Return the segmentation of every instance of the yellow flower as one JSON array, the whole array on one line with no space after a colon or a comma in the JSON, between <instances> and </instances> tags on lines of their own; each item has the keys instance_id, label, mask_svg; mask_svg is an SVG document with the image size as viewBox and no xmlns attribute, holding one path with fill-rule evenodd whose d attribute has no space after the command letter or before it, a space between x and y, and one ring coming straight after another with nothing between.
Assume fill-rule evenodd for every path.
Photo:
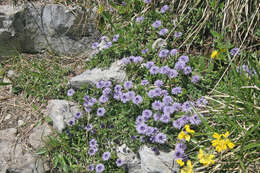
<instances>
[{"instance_id":1,"label":"yellow flower","mask_svg":"<svg viewBox=\"0 0 260 173\"><path fill-rule=\"evenodd\" d=\"M211 58L213 59L218 55L218 51L216 50L214 50L211 54Z\"/></svg>"},{"instance_id":2,"label":"yellow flower","mask_svg":"<svg viewBox=\"0 0 260 173\"><path fill-rule=\"evenodd\" d=\"M178 139L183 140L181 139L185 139L187 141L191 140L190 139L190 135L187 134L183 131L181 131L178 136Z\"/></svg>"},{"instance_id":3,"label":"yellow flower","mask_svg":"<svg viewBox=\"0 0 260 173\"><path fill-rule=\"evenodd\" d=\"M98 14L100 14L104 11L104 7L103 6L99 6L98 10Z\"/></svg>"},{"instance_id":4,"label":"yellow flower","mask_svg":"<svg viewBox=\"0 0 260 173\"><path fill-rule=\"evenodd\" d=\"M185 167L181 169L181 173L193 173L193 166L190 160L187 161L187 166L185 166Z\"/></svg>"},{"instance_id":5,"label":"yellow flower","mask_svg":"<svg viewBox=\"0 0 260 173\"><path fill-rule=\"evenodd\" d=\"M177 162L181 167L182 165L183 167L184 163L181 159L177 159L176 163Z\"/></svg>"},{"instance_id":6,"label":"yellow flower","mask_svg":"<svg viewBox=\"0 0 260 173\"><path fill-rule=\"evenodd\" d=\"M198 156L197 156L200 162L201 163L205 166L208 166L215 163L215 161L213 159L215 156L211 154L205 154L201 148L199 151L199 152Z\"/></svg>"},{"instance_id":7,"label":"yellow flower","mask_svg":"<svg viewBox=\"0 0 260 173\"><path fill-rule=\"evenodd\" d=\"M191 133L189 134L194 134L196 132L193 130L191 130L189 125L187 124L186 126L185 124L185 128L186 132Z\"/></svg>"},{"instance_id":8,"label":"yellow flower","mask_svg":"<svg viewBox=\"0 0 260 173\"><path fill-rule=\"evenodd\" d=\"M228 130L225 134L221 134L215 133L213 134L213 138L214 138L216 139L212 141L212 146L215 147L218 152L224 151L228 149L228 148L232 149L235 145L231 142L230 141L228 138L229 134Z\"/></svg>"}]
</instances>

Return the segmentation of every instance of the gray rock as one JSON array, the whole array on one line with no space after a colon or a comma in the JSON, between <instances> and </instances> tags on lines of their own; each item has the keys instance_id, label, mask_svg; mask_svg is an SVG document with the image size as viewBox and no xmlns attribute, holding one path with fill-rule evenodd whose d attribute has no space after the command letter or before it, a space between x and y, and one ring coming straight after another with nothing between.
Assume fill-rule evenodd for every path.
<instances>
[{"instance_id":1,"label":"gray rock","mask_svg":"<svg viewBox=\"0 0 260 173\"><path fill-rule=\"evenodd\" d=\"M20 127L24 125L24 121L22 120L18 120L18 127Z\"/></svg>"},{"instance_id":2,"label":"gray rock","mask_svg":"<svg viewBox=\"0 0 260 173\"><path fill-rule=\"evenodd\" d=\"M12 172L27 173L31 173L35 172L36 173L34 170L43 170L38 168L43 167L43 162L40 162L42 163L36 165L35 163L36 161L36 157L32 154L28 152L23 150L22 144L17 141L16 136L17 130L13 128L2 130L0 132L0 156L1 154L0 161L0 173ZM45 172L41 171L37 173L44 173Z\"/></svg>"},{"instance_id":3,"label":"gray rock","mask_svg":"<svg viewBox=\"0 0 260 173\"><path fill-rule=\"evenodd\" d=\"M166 40L162 39L163 38L158 38L152 45L152 49L159 49L163 48L167 46L167 44Z\"/></svg>"},{"instance_id":4,"label":"gray rock","mask_svg":"<svg viewBox=\"0 0 260 173\"><path fill-rule=\"evenodd\" d=\"M47 109L50 117L53 121L53 126L60 132L68 125L69 121L74 119L74 115L78 112L80 112L80 110L79 106L72 102L64 100L49 100L48 103Z\"/></svg>"},{"instance_id":5,"label":"gray rock","mask_svg":"<svg viewBox=\"0 0 260 173\"><path fill-rule=\"evenodd\" d=\"M96 27L96 19L97 15L95 11L85 8L76 7L72 8L57 4L50 4L46 5L38 3L29 3L17 8L8 5L0 6L0 41L1 39L0 48L0 56L4 56L16 54L20 52L31 53L37 53L47 49L55 53L65 55L75 55L84 54L90 50L91 50L91 44L96 41L99 33Z\"/></svg>"},{"instance_id":6,"label":"gray rock","mask_svg":"<svg viewBox=\"0 0 260 173\"><path fill-rule=\"evenodd\" d=\"M18 75L15 71L11 70L10 69L7 73L7 77L9 78L13 78L18 76Z\"/></svg>"},{"instance_id":7,"label":"gray rock","mask_svg":"<svg viewBox=\"0 0 260 173\"><path fill-rule=\"evenodd\" d=\"M135 153L130 150L126 145L127 144L122 144L124 145L120 146L116 149L117 153L117 157L121 159L123 162L124 163L123 168L129 173L142 173L141 166L141 162L140 160Z\"/></svg>"},{"instance_id":8,"label":"gray rock","mask_svg":"<svg viewBox=\"0 0 260 173\"><path fill-rule=\"evenodd\" d=\"M168 173L175 172L173 171L179 172L177 164L174 164L174 157L173 159L174 152L173 150L167 153L165 152L160 151L160 153L159 155L155 155L154 151L146 146L144 146L140 148L139 153L141 159L141 163L142 173Z\"/></svg>"},{"instance_id":9,"label":"gray rock","mask_svg":"<svg viewBox=\"0 0 260 173\"><path fill-rule=\"evenodd\" d=\"M43 140L45 140L47 136L49 136L51 133L52 132L50 126L49 128L48 124L45 124L38 126L33 129L33 131L29 137L29 143L36 149L42 146L43 144Z\"/></svg>"},{"instance_id":10,"label":"gray rock","mask_svg":"<svg viewBox=\"0 0 260 173\"><path fill-rule=\"evenodd\" d=\"M97 82L101 80L107 80L114 81L118 83L119 83L125 80L126 76L126 74L122 69L123 66L120 60L115 62L109 67L111 68L107 69L103 69L95 68L91 70L88 70L79 75L72 78L69 82L70 86L74 88L79 88L82 86L94 86L96 83Z\"/></svg>"}]
</instances>

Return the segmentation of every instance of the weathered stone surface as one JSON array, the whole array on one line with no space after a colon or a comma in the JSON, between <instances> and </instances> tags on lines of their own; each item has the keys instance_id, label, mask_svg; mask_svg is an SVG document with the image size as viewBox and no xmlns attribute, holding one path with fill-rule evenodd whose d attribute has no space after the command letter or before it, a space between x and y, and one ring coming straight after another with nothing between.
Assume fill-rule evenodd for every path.
<instances>
[{"instance_id":1,"label":"weathered stone surface","mask_svg":"<svg viewBox=\"0 0 260 173\"><path fill-rule=\"evenodd\" d=\"M53 125L60 133L65 128L69 121L74 119L74 115L78 112L80 112L79 106L72 102L64 100L49 100L48 103L47 109L50 117L53 121Z\"/></svg>"},{"instance_id":2,"label":"weathered stone surface","mask_svg":"<svg viewBox=\"0 0 260 173\"><path fill-rule=\"evenodd\" d=\"M48 49L58 54L67 55L74 55L83 54L87 52L91 49L91 45L96 39L99 34L96 28L96 12L93 10L78 7L72 8L57 4L48 4L46 5L38 3L29 3L17 8L8 5L0 6L0 56L12 55L20 52L31 53L38 53L45 49Z\"/></svg>"},{"instance_id":3,"label":"weathered stone surface","mask_svg":"<svg viewBox=\"0 0 260 173\"><path fill-rule=\"evenodd\" d=\"M111 65L109 69L103 69L95 68L91 70L88 70L79 75L72 78L69 82L70 86L74 88L79 88L82 86L94 86L96 83L97 82L101 80L109 80L114 81L119 83L125 80L126 76L126 74L122 69L123 65L122 65L121 61L116 61Z\"/></svg>"},{"instance_id":4,"label":"weathered stone surface","mask_svg":"<svg viewBox=\"0 0 260 173\"><path fill-rule=\"evenodd\" d=\"M0 133L0 173L12 172L23 173L36 173L36 170L38 171L37 173L44 173L43 164L45 163L37 161L38 160L34 155L29 152L24 150L21 143L17 141L16 136L17 131L14 127L9 129L1 130Z\"/></svg>"},{"instance_id":5,"label":"weathered stone surface","mask_svg":"<svg viewBox=\"0 0 260 173\"><path fill-rule=\"evenodd\" d=\"M141 159L141 163L142 173L170 173L175 171L178 172L178 167L175 166L178 166L174 164L174 160L173 155L174 155L174 151L168 152L168 153L160 151L160 153L159 155L155 155L154 151L146 146L144 146L140 148L139 153Z\"/></svg>"},{"instance_id":6,"label":"weathered stone surface","mask_svg":"<svg viewBox=\"0 0 260 173\"><path fill-rule=\"evenodd\" d=\"M166 40L162 39L163 38L158 38L152 45L152 49L158 49L163 48L167 46L167 44Z\"/></svg>"},{"instance_id":7,"label":"weathered stone surface","mask_svg":"<svg viewBox=\"0 0 260 173\"><path fill-rule=\"evenodd\" d=\"M33 129L33 131L29 137L29 142L35 149L41 147L43 144L43 142L42 142L46 137L50 135L52 131L51 132L51 128L47 125L49 124L45 124L38 126Z\"/></svg>"},{"instance_id":8,"label":"weathered stone surface","mask_svg":"<svg viewBox=\"0 0 260 173\"><path fill-rule=\"evenodd\" d=\"M124 143L123 145L117 148L117 157L121 159L124 163L123 168L129 173L142 173L141 166L141 162L140 160L135 153L130 150Z\"/></svg>"}]
</instances>

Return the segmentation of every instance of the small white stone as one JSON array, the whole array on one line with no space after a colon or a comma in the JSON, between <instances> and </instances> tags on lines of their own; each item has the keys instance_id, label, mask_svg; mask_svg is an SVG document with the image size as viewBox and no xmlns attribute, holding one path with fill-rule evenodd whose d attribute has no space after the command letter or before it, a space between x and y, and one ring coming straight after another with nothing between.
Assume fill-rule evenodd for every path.
<instances>
[{"instance_id":1,"label":"small white stone","mask_svg":"<svg viewBox=\"0 0 260 173\"><path fill-rule=\"evenodd\" d=\"M9 120L11 118L11 114L7 114L7 115L4 120Z\"/></svg>"},{"instance_id":2,"label":"small white stone","mask_svg":"<svg viewBox=\"0 0 260 173\"><path fill-rule=\"evenodd\" d=\"M22 127L20 126L24 125L24 121L22 120L18 120L18 127Z\"/></svg>"}]
</instances>

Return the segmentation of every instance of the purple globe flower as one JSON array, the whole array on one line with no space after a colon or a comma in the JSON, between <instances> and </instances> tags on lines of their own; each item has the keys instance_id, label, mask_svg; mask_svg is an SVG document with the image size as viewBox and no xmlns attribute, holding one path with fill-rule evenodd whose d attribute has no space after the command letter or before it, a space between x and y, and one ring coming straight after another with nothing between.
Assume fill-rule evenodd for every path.
<instances>
[{"instance_id":1,"label":"purple globe flower","mask_svg":"<svg viewBox=\"0 0 260 173\"><path fill-rule=\"evenodd\" d=\"M148 3L146 4L151 3L152 0L143 0L145 4L146 3Z\"/></svg>"},{"instance_id":2,"label":"purple globe flower","mask_svg":"<svg viewBox=\"0 0 260 173\"><path fill-rule=\"evenodd\" d=\"M82 114L81 112L77 112L74 116L74 117L76 120L80 118Z\"/></svg>"},{"instance_id":3,"label":"purple globe flower","mask_svg":"<svg viewBox=\"0 0 260 173\"><path fill-rule=\"evenodd\" d=\"M140 52L143 54L145 54L149 51L147 47L146 49L144 49Z\"/></svg>"},{"instance_id":4,"label":"purple globe flower","mask_svg":"<svg viewBox=\"0 0 260 173\"><path fill-rule=\"evenodd\" d=\"M97 147L98 146L97 142L93 137L89 142L89 146L92 148Z\"/></svg>"},{"instance_id":5,"label":"purple globe flower","mask_svg":"<svg viewBox=\"0 0 260 173\"><path fill-rule=\"evenodd\" d=\"M104 81L104 87L109 88L111 87L112 83L111 81Z\"/></svg>"},{"instance_id":6,"label":"purple globe flower","mask_svg":"<svg viewBox=\"0 0 260 173\"><path fill-rule=\"evenodd\" d=\"M134 59L134 62L137 63L141 63L143 60L144 59L140 56L136 56Z\"/></svg>"},{"instance_id":7,"label":"purple globe flower","mask_svg":"<svg viewBox=\"0 0 260 173\"><path fill-rule=\"evenodd\" d=\"M137 124L136 127L137 132L140 134L145 134L146 128L147 130L147 125L143 123L139 124Z\"/></svg>"},{"instance_id":8,"label":"purple globe flower","mask_svg":"<svg viewBox=\"0 0 260 173\"><path fill-rule=\"evenodd\" d=\"M169 123L170 121L170 115L168 114L163 114L160 119L161 122L165 123Z\"/></svg>"},{"instance_id":9,"label":"purple globe flower","mask_svg":"<svg viewBox=\"0 0 260 173\"><path fill-rule=\"evenodd\" d=\"M92 124L88 124L85 128L85 129L88 133L91 129L92 130L93 127Z\"/></svg>"},{"instance_id":10,"label":"purple globe flower","mask_svg":"<svg viewBox=\"0 0 260 173\"><path fill-rule=\"evenodd\" d=\"M178 76L178 72L176 70L172 69L171 68L168 74L168 77L171 78L176 78Z\"/></svg>"},{"instance_id":11,"label":"purple globe flower","mask_svg":"<svg viewBox=\"0 0 260 173\"><path fill-rule=\"evenodd\" d=\"M174 156L173 156L175 160L182 159L184 156L184 151L182 150L175 150Z\"/></svg>"},{"instance_id":12,"label":"purple globe flower","mask_svg":"<svg viewBox=\"0 0 260 173\"><path fill-rule=\"evenodd\" d=\"M122 64L125 65L129 63L130 63L129 59L125 57L121 59Z\"/></svg>"},{"instance_id":13,"label":"purple globe flower","mask_svg":"<svg viewBox=\"0 0 260 173\"><path fill-rule=\"evenodd\" d=\"M117 159L116 164L119 168L120 167L124 164L122 160L121 159Z\"/></svg>"},{"instance_id":14,"label":"purple globe flower","mask_svg":"<svg viewBox=\"0 0 260 173\"><path fill-rule=\"evenodd\" d=\"M177 143L175 146L175 150L177 151L181 151L179 150L185 151L185 150L187 147L185 143L181 142Z\"/></svg>"},{"instance_id":15,"label":"purple globe flower","mask_svg":"<svg viewBox=\"0 0 260 173\"><path fill-rule=\"evenodd\" d=\"M160 20L156 20L152 25L153 28L157 28L161 26L161 21Z\"/></svg>"},{"instance_id":16,"label":"purple globe flower","mask_svg":"<svg viewBox=\"0 0 260 173\"><path fill-rule=\"evenodd\" d=\"M112 41L115 42L118 40L119 36L119 34L115 34L117 35L114 35Z\"/></svg>"},{"instance_id":17,"label":"purple globe flower","mask_svg":"<svg viewBox=\"0 0 260 173\"><path fill-rule=\"evenodd\" d=\"M149 125L146 129L145 134L147 136L151 136L153 134L154 128L150 126Z\"/></svg>"},{"instance_id":18,"label":"purple globe flower","mask_svg":"<svg viewBox=\"0 0 260 173\"><path fill-rule=\"evenodd\" d=\"M149 91L148 94L149 97L152 98L156 97L155 91L153 89Z\"/></svg>"},{"instance_id":19,"label":"purple globe flower","mask_svg":"<svg viewBox=\"0 0 260 173\"><path fill-rule=\"evenodd\" d=\"M103 95L106 96L110 94L111 93L111 89L109 88L105 88L102 92Z\"/></svg>"},{"instance_id":20,"label":"purple globe flower","mask_svg":"<svg viewBox=\"0 0 260 173\"><path fill-rule=\"evenodd\" d=\"M172 97L170 96L164 96L163 99L163 103L164 105L168 105L172 103L173 101Z\"/></svg>"},{"instance_id":21,"label":"purple globe flower","mask_svg":"<svg viewBox=\"0 0 260 173\"><path fill-rule=\"evenodd\" d=\"M96 173L100 173L104 171L105 170L105 166L102 164L97 164L96 167Z\"/></svg>"},{"instance_id":22,"label":"purple globe flower","mask_svg":"<svg viewBox=\"0 0 260 173\"><path fill-rule=\"evenodd\" d=\"M141 85L145 86L149 84L149 81L145 79L146 80L142 80L141 83Z\"/></svg>"},{"instance_id":23,"label":"purple globe flower","mask_svg":"<svg viewBox=\"0 0 260 173\"><path fill-rule=\"evenodd\" d=\"M156 80L154 83L155 86L160 87L164 84L161 80Z\"/></svg>"},{"instance_id":24,"label":"purple globe flower","mask_svg":"<svg viewBox=\"0 0 260 173\"><path fill-rule=\"evenodd\" d=\"M189 57L184 55L180 56L178 59L178 61L182 61L186 63L189 62Z\"/></svg>"},{"instance_id":25,"label":"purple globe flower","mask_svg":"<svg viewBox=\"0 0 260 173\"><path fill-rule=\"evenodd\" d=\"M192 109L192 102L188 101L187 101L183 103L182 106L182 111L187 112L191 111Z\"/></svg>"},{"instance_id":26,"label":"purple globe flower","mask_svg":"<svg viewBox=\"0 0 260 173\"><path fill-rule=\"evenodd\" d=\"M198 115L194 114L196 115L191 116L189 119L190 123L193 125L198 125L202 122L201 121Z\"/></svg>"},{"instance_id":27,"label":"purple globe flower","mask_svg":"<svg viewBox=\"0 0 260 173\"><path fill-rule=\"evenodd\" d=\"M133 99L133 103L137 105L143 102L143 100L141 96L139 95L135 96Z\"/></svg>"},{"instance_id":28,"label":"purple globe flower","mask_svg":"<svg viewBox=\"0 0 260 173\"><path fill-rule=\"evenodd\" d=\"M96 151L95 148L91 148L88 150L88 154L91 156L95 155Z\"/></svg>"},{"instance_id":29,"label":"purple globe flower","mask_svg":"<svg viewBox=\"0 0 260 173\"><path fill-rule=\"evenodd\" d=\"M115 93L116 92L120 92L122 90L122 86L120 85L116 85L114 88Z\"/></svg>"},{"instance_id":30,"label":"purple globe flower","mask_svg":"<svg viewBox=\"0 0 260 173\"><path fill-rule=\"evenodd\" d=\"M159 67L158 67L154 65L154 67L153 65L150 69L150 74L154 75L155 74L159 73Z\"/></svg>"},{"instance_id":31,"label":"purple globe flower","mask_svg":"<svg viewBox=\"0 0 260 173\"><path fill-rule=\"evenodd\" d=\"M101 108L98 108L97 111L97 116L101 117L104 116L105 112L105 110L102 106Z\"/></svg>"},{"instance_id":32,"label":"purple globe flower","mask_svg":"<svg viewBox=\"0 0 260 173\"><path fill-rule=\"evenodd\" d=\"M234 48L230 50L230 55L233 56L241 54L240 53L240 49L238 48Z\"/></svg>"},{"instance_id":33,"label":"purple globe flower","mask_svg":"<svg viewBox=\"0 0 260 173\"><path fill-rule=\"evenodd\" d=\"M164 13L169 9L168 5L164 5L161 9L162 10L159 12Z\"/></svg>"},{"instance_id":34,"label":"purple globe flower","mask_svg":"<svg viewBox=\"0 0 260 173\"><path fill-rule=\"evenodd\" d=\"M200 76L196 75L194 76L192 76L191 82L195 84L199 82L200 80Z\"/></svg>"},{"instance_id":35,"label":"purple globe flower","mask_svg":"<svg viewBox=\"0 0 260 173\"><path fill-rule=\"evenodd\" d=\"M114 99L117 100L121 100L122 95L123 95L121 91L119 92L115 92L113 96Z\"/></svg>"},{"instance_id":36,"label":"purple globe flower","mask_svg":"<svg viewBox=\"0 0 260 173\"><path fill-rule=\"evenodd\" d=\"M186 66L184 69L184 74L187 75L191 73L192 72L192 68L190 66Z\"/></svg>"},{"instance_id":37,"label":"purple globe flower","mask_svg":"<svg viewBox=\"0 0 260 173\"><path fill-rule=\"evenodd\" d=\"M172 56L175 56L178 52L178 50L176 49L172 49L170 52L171 57Z\"/></svg>"},{"instance_id":38,"label":"purple globe flower","mask_svg":"<svg viewBox=\"0 0 260 173\"><path fill-rule=\"evenodd\" d=\"M171 106L164 106L163 108L163 112L165 115L169 115L173 113L174 111L173 107Z\"/></svg>"},{"instance_id":39,"label":"purple globe flower","mask_svg":"<svg viewBox=\"0 0 260 173\"><path fill-rule=\"evenodd\" d=\"M133 91L128 91L126 94L129 100L131 100L135 98L135 92Z\"/></svg>"},{"instance_id":40,"label":"purple globe flower","mask_svg":"<svg viewBox=\"0 0 260 173\"><path fill-rule=\"evenodd\" d=\"M173 121L173 127L178 128L176 129L181 129L183 127L181 122L180 119L176 119L178 120Z\"/></svg>"},{"instance_id":41,"label":"purple globe flower","mask_svg":"<svg viewBox=\"0 0 260 173\"><path fill-rule=\"evenodd\" d=\"M164 58L168 56L169 52L169 50L165 49L161 50L160 50L158 55L160 58Z\"/></svg>"},{"instance_id":42,"label":"purple globe flower","mask_svg":"<svg viewBox=\"0 0 260 173\"><path fill-rule=\"evenodd\" d=\"M154 120L154 121L158 121L161 117L161 114L158 112L156 112L156 114L155 112L153 116Z\"/></svg>"},{"instance_id":43,"label":"purple globe flower","mask_svg":"<svg viewBox=\"0 0 260 173\"><path fill-rule=\"evenodd\" d=\"M132 81L126 81L124 84L124 88L127 89L127 90L132 88L133 86Z\"/></svg>"},{"instance_id":44,"label":"purple globe flower","mask_svg":"<svg viewBox=\"0 0 260 173\"><path fill-rule=\"evenodd\" d=\"M182 93L182 88L180 87L174 87L176 88L172 88L172 94L177 95Z\"/></svg>"},{"instance_id":45,"label":"purple globe flower","mask_svg":"<svg viewBox=\"0 0 260 173\"><path fill-rule=\"evenodd\" d=\"M152 111L148 109L144 110L142 113L142 115L146 121L147 120L150 118L151 118L152 114Z\"/></svg>"},{"instance_id":46,"label":"purple globe flower","mask_svg":"<svg viewBox=\"0 0 260 173\"><path fill-rule=\"evenodd\" d=\"M94 164L90 164L89 166L88 164L88 171L93 172L95 168Z\"/></svg>"},{"instance_id":47,"label":"purple globe flower","mask_svg":"<svg viewBox=\"0 0 260 173\"><path fill-rule=\"evenodd\" d=\"M75 124L75 120L70 120L68 123L69 126L71 126Z\"/></svg>"},{"instance_id":48,"label":"purple globe flower","mask_svg":"<svg viewBox=\"0 0 260 173\"><path fill-rule=\"evenodd\" d=\"M145 120L143 116L139 115L136 119L136 125L145 123L146 120Z\"/></svg>"},{"instance_id":49,"label":"purple globe flower","mask_svg":"<svg viewBox=\"0 0 260 173\"><path fill-rule=\"evenodd\" d=\"M106 42L104 46L104 49L107 49L111 47L112 46L112 42L108 41L110 42Z\"/></svg>"},{"instance_id":50,"label":"purple globe flower","mask_svg":"<svg viewBox=\"0 0 260 173\"><path fill-rule=\"evenodd\" d=\"M203 97L202 97L196 101L196 105L199 107L201 107L208 104L208 101Z\"/></svg>"},{"instance_id":51,"label":"purple globe flower","mask_svg":"<svg viewBox=\"0 0 260 173\"><path fill-rule=\"evenodd\" d=\"M110 152L104 152L102 156L102 159L105 161L109 160L111 156Z\"/></svg>"},{"instance_id":52,"label":"purple globe flower","mask_svg":"<svg viewBox=\"0 0 260 173\"><path fill-rule=\"evenodd\" d=\"M160 69L160 73L163 74L168 74L171 69L167 66L162 66Z\"/></svg>"},{"instance_id":53,"label":"purple globe flower","mask_svg":"<svg viewBox=\"0 0 260 173\"><path fill-rule=\"evenodd\" d=\"M69 89L67 93L67 96L73 96L75 92L73 89Z\"/></svg>"},{"instance_id":54,"label":"purple globe flower","mask_svg":"<svg viewBox=\"0 0 260 173\"><path fill-rule=\"evenodd\" d=\"M134 61L135 56L130 56L129 58L129 62L133 63Z\"/></svg>"},{"instance_id":55,"label":"purple globe flower","mask_svg":"<svg viewBox=\"0 0 260 173\"><path fill-rule=\"evenodd\" d=\"M123 95L122 93L120 98L121 102L125 103L129 101L130 101L130 100L127 93L123 93Z\"/></svg>"},{"instance_id":56,"label":"purple globe flower","mask_svg":"<svg viewBox=\"0 0 260 173\"><path fill-rule=\"evenodd\" d=\"M100 99L99 97L99 102L102 104L107 102L108 101L108 97L104 95L101 95Z\"/></svg>"},{"instance_id":57,"label":"purple globe flower","mask_svg":"<svg viewBox=\"0 0 260 173\"><path fill-rule=\"evenodd\" d=\"M94 42L92 45L92 49L97 49L99 44L98 42Z\"/></svg>"},{"instance_id":58,"label":"purple globe flower","mask_svg":"<svg viewBox=\"0 0 260 173\"><path fill-rule=\"evenodd\" d=\"M162 90L161 93L162 96L168 96L169 94L167 90Z\"/></svg>"},{"instance_id":59,"label":"purple globe flower","mask_svg":"<svg viewBox=\"0 0 260 173\"><path fill-rule=\"evenodd\" d=\"M144 17L142 16L136 18L136 23L141 23L144 19Z\"/></svg>"},{"instance_id":60,"label":"purple globe flower","mask_svg":"<svg viewBox=\"0 0 260 173\"><path fill-rule=\"evenodd\" d=\"M182 110L182 105L180 103L174 102L172 105L172 106L175 111L179 111Z\"/></svg>"},{"instance_id":61,"label":"purple globe flower","mask_svg":"<svg viewBox=\"0 0 260 173\"><path fill-rule=\"evenodd\" d=\"M182 32L175 32L174 35L175 38L178 38L182 36Z\"/></svg>"},{"instance_id":62,"label":"purple globe flower","mask_svg":"<svg viewBox=\"0 0 260 173\"><path fill-rule=\"evenodd\" d=\"M157 100L153 102L152 105L152 109L155 110L160 110L161 109L163 105L161 101Z\"/></svg>"},{"instance_id":63,"label":"purple globe flower","mask_svg":"<svg viewBox=\"0 0 260 173\"><path fill-rule=\"evenodd\" d=\"M167 137L166 134L162 133L158 133L155 137L155 142L162 144L163 144L167 141Z\"/></svg>"},{"instance_id":64,"label":"purple globe flower","mask_svg":"<svg viewBox=\"0 0 260 173\"><path fill-rule=\"evenodd\" d=\"M146 68L149 69L154 65L154 62L152 61L148 61L145 65Z\"/></svg>"},{"instance_id":65,"label":"purple globe flower","mask_svg":"<svg viewBox=\"0 0 260 173\"><path fill-rule=\"evenodd\" d=\"M174 67L175 70L183 70L184 69L186 64L185 63L184 61L180 61L176 62L176 63Z\"/></svg>"},{"instance_id":66,"label":"purple globe flower","mask_svg":"<svg viewBox=\"0 0 260 173\"><path fill-rule=\"evenodd\" d=\"M168 33L168 29L166 28L161 29L158 33L159 35L163 36Z\"/></svg>"},{"instance_id":67,"label":"purple globe flower","mask_svg":"<svg viewBox=\"0 0 260 173\"><path fill-rule=\"evenodd\" d=\"M110 39L106 36L102 36L101 39L101 41L105 41L108 42L109 40Z\"/></svg>"},{"instance_id":68,"label":"purple globe flower","mask_svg":"<svg viewBox=\"0 0 260 173\"><path fill-rule=\"evenodd\" d=\"M96 88L102 89L104 86L104 81L98 81L96 84Z\"/></svg>"}]
</instances>

